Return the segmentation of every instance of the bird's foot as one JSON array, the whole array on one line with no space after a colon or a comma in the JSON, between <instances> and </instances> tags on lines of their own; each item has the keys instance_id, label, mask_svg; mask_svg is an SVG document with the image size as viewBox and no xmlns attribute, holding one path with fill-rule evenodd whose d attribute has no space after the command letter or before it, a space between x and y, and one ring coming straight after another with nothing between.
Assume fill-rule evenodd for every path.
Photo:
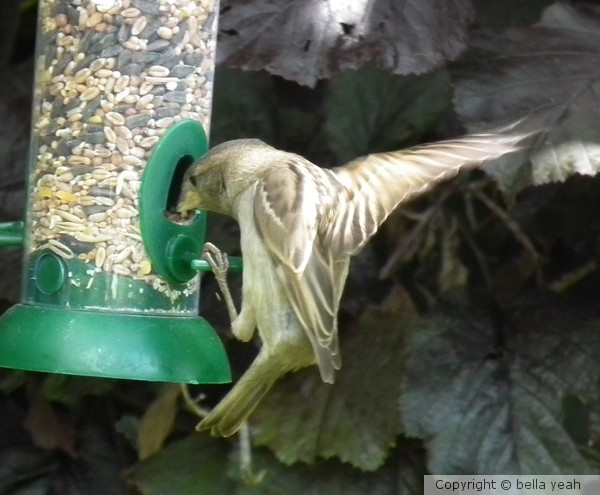
<instances>
[{"instance_id":1,"label":"bird's foot","mask_svg":"<svg viewBox=\"0 0 600 495\"><path fill-rule=\"evenodd\" d=\"M223 252L213 244L209 242L206 242L203 248L202 257L210 266L224 299L230 319L232 323L236 320L238 314L229 289L227 279L227 274L229 267L229 262L227 254Z\"/></svg>"},{"instance_id":2,"label":"bird's foot","mask_svg":"<svg viewBox=\"0 0 600 495\"><path fill-rule=\"evenodd\" d=\"M202 259L208 262L215 277L220 286L226 283L227 273L229 269L229 262L227 254L223 252L213 244L207 241L204 245L202 255Z\"/></svg>"}]
</instances>

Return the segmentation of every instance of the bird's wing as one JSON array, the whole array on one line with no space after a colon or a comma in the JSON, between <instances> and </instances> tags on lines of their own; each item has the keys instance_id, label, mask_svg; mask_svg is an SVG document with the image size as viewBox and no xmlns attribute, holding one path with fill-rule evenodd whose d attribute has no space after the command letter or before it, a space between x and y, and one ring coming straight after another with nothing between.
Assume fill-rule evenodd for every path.
<instances>
[{"instance_id":1,"label":"bird's wing","mask_svg":"<svg viewBox=\"0 0 600 495\"><path fill-rule=\"evenodd\" d=\"M332 181L337 181L339 189L344 191L346 201L340 202L335 217L328 219L319 226L319 236L324 244L330 245L334 253L355 254L377 230L379 226L400 203L409 200L422 193L438 182L456 175L460 168L476 166L487 160L494 159L518 149L518 144L524 139L525 135L475 134L467 137L420 146L401 151L373 154L358 158L343 166L331 170Z\"/></svg>"},{"instance_id":2,"label":"bird's wing","mask_svg":"<svg viewBox=\"0 0 600 495\"><path fill-rule=\"evenodd\" d=\"M339 303L348 271L349 257L337 261L316 247L312 251L311 256L302 274L293 273L286 265L278 265L277 270L279 278L285 281L284 285L287 297L314 350L317 363L323 381L327 383L333 383L335 378L335 371L341 367L341 356L339 350L337 322L337 315L339 308Z\"/></svg>"},{"instance_id":3,"label":"bird's wing","mask_svg":"<svg viewBox=\"0 0 600 495\"><path fill-rule=\"evenodd\" d=\"M257 182L254 207L254 214L257 225L270 252L282 263L290 268L294 273L302 274L311 255L312 248L317 231L318 193L312 181L308 180L303 176L301 167L297 166L293 160L269 171Z\"/></svg>"},{"instance_id":4,"label":"bird's wing","mask_svg":"<svg viewBox=\"0 0 600 495\"><path fill-rule=\"evenodd\" d=\"M307 177L305 164L291 161L269 171L257 184L254 207L255 221L266 247L276 261L277 272L289 302L313 347L323 380L327 382L333 382L334 370L340 367L337 333L337 315L341 293L348 268L349 256L335 261L319 244L315 244L318 213L321 202L318 185L311 177Z\"/></svg>"}]
</instances>

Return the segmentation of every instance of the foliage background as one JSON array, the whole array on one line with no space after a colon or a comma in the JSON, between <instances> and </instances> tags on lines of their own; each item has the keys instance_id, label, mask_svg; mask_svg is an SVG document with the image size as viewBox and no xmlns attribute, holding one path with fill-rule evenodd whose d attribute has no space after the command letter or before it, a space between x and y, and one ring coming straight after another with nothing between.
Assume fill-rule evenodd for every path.
<instances>
[{"instance_id":1,"label":"foliage background","mask_svg":"<svg viewBox=\"0 0 600 495\"><path fill-rule=\"evenodd\" d=\"M523 153L447 183L392 216L366 250L354 260L343 301L341 329L344 366L334 387L322 384L315 369L287 376L269 395L251 420L255 473L264 473L261 483L248 485L240 472L237 440L216 439L193 432L197 417L185 406L179 386L0 371L0 495L65 494L354 494L421 494L423 473L468 474L582 474L600 471L600 403L599 399L600 295L600 182L596 175L600 162L600 6L595 2L429 0L341 2L317 0L223 0L211 143L239 137L257 137L283 149L298 152L327 167L368 152L393 149L522 120L519 129L542 129ZM4 0L0 5L0 112L0 216L3 221L23 218L23 190L29 129L35 2ZM257 347L233 341L212 279L203 281L203 313L225 340L235 373L239 375L252 359ZM0 272L0 303L4 309L19 299L19 251L7 251ZM213 217L209 238L232 254L237 254L237 227L226 219ZM213 406L228 388L203 386L192 391L204 395L203 406Z\"/></svg>"}]
</instances>

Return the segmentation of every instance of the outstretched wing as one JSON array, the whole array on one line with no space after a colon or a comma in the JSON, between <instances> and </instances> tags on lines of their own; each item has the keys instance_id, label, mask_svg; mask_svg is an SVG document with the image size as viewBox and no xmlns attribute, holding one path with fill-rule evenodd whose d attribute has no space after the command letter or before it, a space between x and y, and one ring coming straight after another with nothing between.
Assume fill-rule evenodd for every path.
<instances>
[{"instance_id":1,"label":"outstretched wing","mask_svg":"<svg viewBox=\"0 0 600 495\"><path fill-rule=\"evenodd\" d=\"M349 256L334 260L328 250L322 248L316 241L318 216L321 205L320 184L311 173L320 173L320 169L298 156L272 170L257 183L254 207L254 214L257 227L267 248L276 260L277 272L291 306L311 342L323 380L332 383L334 379L334 371L340 367L340 359L337 335L337 314L341 295L348 268Z\"/></svg>"},{"instance_id":2,"label":"outstretched wing","mask_svg":"<svg viewBox=\"0 0 600 495\"><path fill-rule=\"evenodd\" d=\"M518 149L518 144L524 139L524 135L476 134L467 137L430 144L399 151L368 155L352 161L345 165L329 171L332 181L337 182L337 187L347 200L339 203L336 214L333 218L329 218L319 226L319 236L324 244L330 246L334 253L355 254L377 230L379 226L398 205L424 192L436 183L456 175L461 168L478 166L484 161L494 159Z\"/></svg>"}]
</instances>

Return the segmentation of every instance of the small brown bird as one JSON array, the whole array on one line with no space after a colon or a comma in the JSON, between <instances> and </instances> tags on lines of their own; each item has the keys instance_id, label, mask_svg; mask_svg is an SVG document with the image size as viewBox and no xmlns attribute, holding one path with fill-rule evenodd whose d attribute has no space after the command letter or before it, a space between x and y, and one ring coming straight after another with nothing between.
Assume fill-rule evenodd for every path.
<instances>
[{"instance_id":1,"label":"small brown bird","mask_svg":"<svg viewBox=\"0 0 600 495\"><path fill-rule=\"evenodd\" d=\"M214 435L229 436L236 432L274 383L286 373L317 363L323 382L333 383L341 362L338 342L337 315L351 256L357 253L398 205L425 191L435 183L455 175L461 167L472 167L516 150L525 136L489 133L473 135L399 151L366 155L338 168L323 169L299 155L278 150L257 139L234 140L214 147L190 167L185 176L177 211L186 214L199 208L231 216L240 224L241 246L244 263L241 311L238 316L232 303L228 305L235 337L242 341L250 341L256 328L263 342L260 352L250 367L227 395L198 426L199 430L211 429ZM208 246L208 255L214 263L225 260L213 246ZM227 285L223 273L219 286Z\"/></svg>"}]
</instances>

